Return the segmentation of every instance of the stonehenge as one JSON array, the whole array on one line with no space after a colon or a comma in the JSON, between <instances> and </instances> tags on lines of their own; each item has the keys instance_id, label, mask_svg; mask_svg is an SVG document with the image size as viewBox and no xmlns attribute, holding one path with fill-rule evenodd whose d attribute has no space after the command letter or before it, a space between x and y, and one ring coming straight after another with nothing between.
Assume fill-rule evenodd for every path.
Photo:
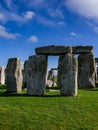
<instances>
[{"instance_id":1,"label":"stonehenge","mask_svg":"<svg viewBox=\"0 0 98 130\"><path fill-rule=\"evenodd\" d=\"M83 54L79 55L78 60L78 84L79 88L95 88L95 60L93 54L89 53L90 54Z\"/></svg>"},{"instance_id":2,"label":"stonehenge","mask_svg":"<svg viewBox=\"0 0 98 130\"><path fill-rule=\"evenodd\" d=\"M59 56L58 64L58 68L55 69L58 70L58 84L60 88L61 95L66 96L77 96L78 92L78 87L84 89L96 88L95 87L95 78L97 73L96 65L98 62L98 58L94 58L93 50L94 52L93 46L60 46L50 45L52 46L47 46L36 48L35 47L35 51L36 55L30 56L29 57L27 61L25 61L24 66L23 73L22 75L22 70L20 60L19 58L13 58L9 59L6 68L6 75L7 91L10 92L21 92L22 88L22 86L27 89L27 94L29 95L33 95L40 96L44 95L45 89L46 89L46 85L53 77L53 75L55 68L50 70L48 77L47 78L48 60L48 56ZM2 77L1 74L1 68L0 71L0 78ZM77 55L78 53L78 57Z\"/></svg>"},{"instance_id":3,"label":"stonehenge","mask_svg":"<svg viewBox=\"0 0 98 130\"><path fill-rule=\"evenodd\" d=\"M46 86L46 82L47 66L47 56L39 55L35 55L37 56L30 56L27 63L27 94L29 95L33 95L40 96L44 94L45 86Z\"/></svg>"},{"instance_id":4,"label":"stonehenge","mask_svg":"<svg viewBox=\"0 0 98 130\"><path fill-rule=\"evenodd\" d=\"M8 63L6 69L6 78L7 88L7 92L16 92L20 93L22 89L22 72L21 63L19 58L12 58L8 60Z\"/></svg>"},{"instance_id":5,"label":"stonehenge","mask_svg":"<svg viewBox=\"0 0 98 130\"><path fill-rule=\"evenodd\" d=\"M58 82L58 83L61 88L60 87L61 95L68 96L76 96L77 94L77 67L78 63L77 65L77 60L75 56L74 55L69 53L69 55L68 53L65 57L61 58L60 57L60 62L58 66L58 76L59 74L58 79L59 77Z\"/></svg>"},{"instance_id":6,"label":"stonehenge","mask_svg":"<svg viewBox=\"0 0 98 130\"><path fill-rule=\"evenodd\" d=\"M71 52L71 50L73 54L82 54L93 53L93 47L91 46L75 46L77 47L73 46L74 47L68 46L57 46L54 45L50 46L40 47L35 49L36 53L36 54L41 55L66 55L66 54Z\"/></svg>"}]
</instances>

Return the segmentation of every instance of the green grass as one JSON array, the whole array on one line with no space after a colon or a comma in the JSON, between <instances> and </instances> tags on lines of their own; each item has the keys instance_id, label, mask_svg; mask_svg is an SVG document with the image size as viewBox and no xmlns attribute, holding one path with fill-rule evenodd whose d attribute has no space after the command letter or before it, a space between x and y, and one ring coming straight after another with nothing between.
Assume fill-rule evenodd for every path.
<instances>
[{"instance_id":1,"label":"green grass","mask_svg":"<svg viewBox=\"0 0 98 130\"><path fill-rule=\"evenodd\" d=\"M44 97L26 96L25 91L21 94L9 94L5 93L6 90L4 86L0 87L0 130L98 130L98 88L97 88L93 90L79 90L78 95L77 97L66 97L60 96L60 92L59 91L55 92L46 92Z\"/></svg>"}]
</instances>

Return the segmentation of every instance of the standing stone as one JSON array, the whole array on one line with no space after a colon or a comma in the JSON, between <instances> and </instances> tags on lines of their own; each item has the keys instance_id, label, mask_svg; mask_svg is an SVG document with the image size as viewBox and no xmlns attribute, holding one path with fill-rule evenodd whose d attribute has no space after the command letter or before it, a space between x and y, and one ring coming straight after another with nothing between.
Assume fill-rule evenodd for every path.
<instances>
[{"instance_id":1,"label":"standing stone","mask_svg":"<svg viewBox=\"0 0 98 130\"><path fill-rule=\"evenodd\" d=\"M78 58L78 76L79 88L94 88L95 86L95 60L93 54L89 53L90 54L80 54Z\"/></svg>"},{"instance_id":2,"label":"standing stone","mask_svg":"<svg viewBox=\"0 0 98 130\"><path fill-rule=\"evenodd\" d=\"M6 75L7 89L8 92L21 92L22 84L22 70L20 60L19 58L11 58L13 59L9 59L8 62L6 70Z\"/></svg>"},{"instance_id":3,"label":"standing stone","mask_svg":"<svg viewBox=\"0 0 98 130\"><path fill-rule=\"evenodd\" d=\"M0 67L0 84L5 84L5 68L4 67Z\"/></svg>"},{"instance_id":4,"label":"standing stone","mask_svg":"<svg viewBox=\"0 0 98 130\"><path fill-rule=\"evenodd\" d=\"M47 56L37 55L35 56L34 56L29 57L29 59L27 65L27 94L30 95L35 95L40 96L44 94L44 92L46 85L46 80L47 76L46 78L47 72Z\"/></svg>"},{"instance_id":5,"label":"standing stone","mask_svg":"<svg viewBox=\"0 0 98 130\"><path fill-rule=\"evenodd\" d=\"M68 96L76 96L77 94L77 60L75 56L74 55L69 53L70 54L68 54L65 56L60 56L59 60L58 73L58 83L60 87L61 91L61 95Z\"/></svg>"}]
</instances>

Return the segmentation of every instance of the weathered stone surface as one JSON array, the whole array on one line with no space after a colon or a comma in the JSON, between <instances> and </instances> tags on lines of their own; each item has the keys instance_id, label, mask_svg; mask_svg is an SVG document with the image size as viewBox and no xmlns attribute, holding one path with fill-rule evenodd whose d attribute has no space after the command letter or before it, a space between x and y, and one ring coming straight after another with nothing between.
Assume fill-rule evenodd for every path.
<instances>
[{"instance_id":1,"label":"weathered stone surface","mask_svg":"<svg viewBox=\"0 0 98 130\"><path fill-rule=\"evenodd\" d=\"M75 54L82 54L93 53L93 49L94 51L93 46L73 46L72 49L72 53Z\"/></svg>"},{"instance_id":2,"label":"weathered stone surface","mask_svg":"<svg viewBox=\"0 0 98 130\"><path fill-rule=\"evenodd\" d=\"M13 59L9 59L8 62L6 70L6 75L7 89L8 92L21 92L22 84L22 70L20 60L19 58L11 58Z\"/></svg>"},{"instance_id":3,"label":"weathered stone surface","mask_svg":"<svg viewBox=\"0 0 98 130\"><path fill-rule=\"evenodd\" d=\"M79 88L94 88L95 86L95 60L93 54L81 54L83 55L79 55L78 60L78 76Z\"/></svg>"},{"instance_id":4,"label":"weathered stone surface","mask_svg":"<svg viewBox=\"0 0 98 130\"><path fill-rule=\"evenodd\" d=\"M36 54L41 55L66 55L67 53L71 53L72 52L74 54L82 54L93 53L93 46L75 46L77 47L73 46L74 47L66 46L57 46L54 45L50 46L40 47L35 49L36 53Z\"/></svg>"},{"instance_id":5,"label":"weathered stone surface","mask_svg":"<svg viewBox=\"0 0 98 130\"><path fill-rule=\"evenodd\" d=\"M40 96L44 94L44 92L46 85L46 80L47 76L46 78L47 70L47 56L37 55L35 56L33 56L29 57L29 59L27 65L27 94L30 95L35 95Z\"/></svg>"},{"instance_id":6,"label":"weathered stone surface","mask_svg":"<svg viewBox=\"0 0 98 130\"><path fill-rule=\"evenodd\" d=\"M5 84L5 68L4 67L0 67L0 84Z\"/></svg>"},{"instance_id":7,"label":"weathered stone surface","mask_svg":"<svg viewBox=\"0 0 98 130\"><path fill-rule=\"evenodd\" d=\"M35 49L36 53L36 54L47 55L64 55L68 53L70 53L71 49L70 51L70 46L57 46L54 45L50 46L40 47Z\"/></svg>"},{"instance_id":8,"label":"weathered stone surface","mask_svg":"<svg viewBox=\"0 0 98 130\"><path fill-rule=\"evenodd\" d=\"M66 56L60 56L59 60L58 69L58 83L60 87L61 91L61 95L68 96L76 96L77 94L77 60L75 56L71 54L67 54Z\"/></svg>"},{"instance_id":9,"label":"weathered stone surface","mask_svg":"<svg viewBox=\"0 0 98 130\"><path fill-rule=\"evenodd\" d=\"M23 76L23 88L26 88L27 86L27 65L28 61L25 61L24 63Z\"/></svg>"}]
</instances>

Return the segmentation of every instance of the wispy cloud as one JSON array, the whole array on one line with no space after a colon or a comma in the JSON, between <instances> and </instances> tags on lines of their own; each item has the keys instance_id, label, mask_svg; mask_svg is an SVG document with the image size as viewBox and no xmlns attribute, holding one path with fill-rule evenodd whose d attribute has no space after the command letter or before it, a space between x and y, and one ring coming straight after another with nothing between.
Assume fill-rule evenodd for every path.
<instances>
[{"instance_id":1,"label":"wispy cloud","mask_svg":"<svg viewBox=\"0 0 98 130\"><path fill-rule=\"evenodd\" d=\"M72 0L66 0L65 3L66 7L71 11L78 14L79 15L89 19L91 19L97 22L98 22L98 0L84 0L86 1L80 0L76 0L78 1Z\"/></svg>"},{"instance_id":2,"label":"wispy cloud","mask_svg":"<svg viewBox=\"0 0 98 130\"><path fill-rule=\"evenodd\" d=\"M21 23L29 22L27 21L33 20L33 19L35 15L36 14L32 11L27 11L24 13L19 14L18 12L14 12L10 11L7 10L2 7L0 7L0 12L1 10L0 17L0 21L1 23L5 23L9 21L13 21Z\"/></svg>"},{"instance_id":3,"label":"wispy cloud","mask_svg":"<svg viewBox=\"0 0 98 130\"><path fill-rule=\"evenodd\" d=\"M77 35L78 34L74 32L70 32L69 35L72 36L76 37Z\"/></svg>"},{"instance_id":4,"label":"wispy cloud","mask_svg":"<svg viewBox=\"0 0 98 130\"><path fill-rule=\"evenodd\" d=\"M33 36L35 35L31 36L28 38L29 43L30 42L31 42L35 43L39 41L38 40L37 36Z\"/></svg>"},{"instance_id":5,"label":"wispy cloud","mask_svg":"<svg viewBox=\"0 0 98 130\"><path fill-rule=\"evenodd\" d=\"M11 9L13 5L13 4L12 0L4 0L8 8Z\"/></svg>"},{"instance_id":6,"label":"wispy cloud","mask_svg":"<svg viewBox=\"0 0 98 130\"><path fill-rule=\"evenodd\" d=\"M58 7L59 8L54 9L56 8L50 8L46 9L48 13L51 17L57 18L61 18L62 20L64 17L64 16L61 9Z\"/></svg>"},{"instance_id":7,"label":"wispy cloud","mask_svg":"<svg viewBox=\"0 0 98 130\"><path fill-rule=\"evenodd\" d=\"M90 26L93 30L94 32L98 33L98 25L94 23L90 22L86 22L88 26Z\"/></svg>"},{"instance_id":8,"label":"wispy cloud","mask_svg":"<svg viewBox=\"0 0 98 130\"><path fill-rule=\"evenodd\" d=\"M5 23L6 22L6 18L1 12L0 14L0 22Z\"/></svg>"},{"instance_id":9,"label":"wispy cloud","mask_svg":"<svg viewBox=\"0 0 98 130\"><path fill-rule=\"evenodd\" d=\"M0 37L2 37L8 39L13 39L13 40L17 38L18 37L20 37L20 34L18 33L13 34L13 33L8 32L6 28L4 26L0 25Z\"/></svg>"},{"instance_id":10,"label":"wispy cloud","mask_svg":"<svg viewBox=\"0 0 98 130\"><path fill-rule=\"evenodd\" d=\"M21 0L21 2L26 3L24 4L30 7L28 8L32 8L39 14L35 16L39 17L39 16L44 18L42 19L46 19L45 14L44 17L41 13L41 11L44 11L46 15L47 13L47 17L48 15L51 19L52 22L54 20L51 18L57 19L55 18L62 19L64 18L64 15L62 9L63 4L62 3L64 2L58 2L58 0L49 1L43 0L32 0L34 1L30 0L29 1L29 2L28 4L28 0ZM41 20L44 21L46 20Z\"/></svg>"},{"instance_id":11,"label":"wispy cloud","mask_svg":"<svg viewBox=\"0 0 98 130\"><path fill-rule=\"evenodd\" d=\"M25 23L25 24L33 20L37 22L46 26L49 26L54 27L58 25L60 26L64 25L64 22L62 22L64 17L64 15L62 9L62 4L63 6L62 2L58 2L59 0L50 1L42 0L29 0L29 3L28 0L21 0L17 3L16 4L16 0L4 0L6 7L2 4L0 4L0 23L4 23L2 24L9 22L7 21L12 21L23 24ZM20 9L21 8L20 5L22 4L26 7L25 12L21 12ZM44 12L45 15L43 15L43 10ZM61 21L59 22L57 22L57 21L58 18L58 21Z\"/></svg>"},{"instance_id":12,"label":"wispy cloud","mask_svg":"<svg viewBox=\"0 0 98 130\"><path fill-rule=\"evenodd\" d=\"M37 21L42 24L45 25L49 26L54 27L56 26L55 22L49 19L42 16L37 16Z\"/></svg>"},{"instance_id":13,"label":"wispy cloud","mask_svg":"<svg viewBox=\"0 0 98 130\"><path fill-rule=\"evenodd\" d=\"M59 21L57 24L60 26L64 26L65 24L65 22L63 21Z\"/></svg>"}]
</instances>

